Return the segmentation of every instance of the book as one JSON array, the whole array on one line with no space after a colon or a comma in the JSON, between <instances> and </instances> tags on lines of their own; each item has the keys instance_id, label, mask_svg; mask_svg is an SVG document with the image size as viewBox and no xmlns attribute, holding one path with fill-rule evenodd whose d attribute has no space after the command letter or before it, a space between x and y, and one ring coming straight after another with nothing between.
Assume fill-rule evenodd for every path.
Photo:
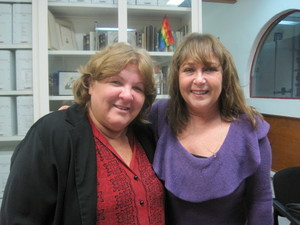
<instances>
[{"instance_id":1,"label":"book","mask_svg":"<svg viewBox=\"0 0 300 225\"><path fill-rule=\"evenodd\" d=\"M83 37L83 50L90 50L90 34L84 34Z\"/></svg>"},{"instance_id":2,"label":"book","mask_svg":"<svg viewBox=\"0 0 300 225\"><path fill-rule=\"evenodd\" d=\"M14 90L15 88L14 69L14 62L13 55L12 51L8 50L0 50L0 65L1 63L0 72L1 76L2 76L0 80L0 90Z\"/></svg>"},{"instance_id":3,"label":"book","mask_svg":"<svg viewBox=\"0 0 300 225\"><path fill-rule=\"evenodd\" d=\"M32 50L16 50L15 52L16 72L16 90L31 90L32 88L33 77L32 70Z\"/></svg>"},{"instance_id":4,"label":"book","mask_svg":"<svg viewBox=\"0 0 300 225\"><path fill-rule=\"evenodd\" d=\"M1 26L0 33L0 44L12 44L12 5L10 4L0 4L0 28Z\"/></svg>"},{"instance_id":5,"label":"book","mask_svg":"<svg viewBox=\"0 0 300 225\"><path fill-rule=\"evenodd\" d=\"M140 48L142 48L142 34L144 33L140 32L137 32L136 35L136 46Z\"/></svg>"},{"instance_id":6,"label":"book","mask_svg":"<svg viewBox=\"0 0 300 225\"><path fill-rule=\"evenodd\" d=\"M17 134L20 135L25 135L29 129L32 125L34 121L33 112L33 97L31 96L18 96L16 97L17 113Z\"/></svg>"},{"instance_id":7,"label":"book","mask_svg":"<svg viewBox=\"0 0 300 225\"><path fill-rule=\"evenodd\" d=\"M51 12L52 11L48 10L48 44L48 49L55 50L61 49L60 48L59 38L60 34L58 33L58 29L57 27L58 25L54 16Z\"/></svg>"},{"instance_id":8,"label":"book","mask_svg":"<svg viewBox=\"0 0 300 225\"><path fill-rule=\"evenodd\" d=\"M16 134L16 117L15 98L13 97L9 97L1 96L0 99L0 136L12 136Z\"/></svg>"},{"instance_id":9,"label":"book","mask_svg":"<svg viewBox=\"0 0 300 225\"><path fill-rule=\"evenodd\" d=\"M15 3L17 4L13 4L12 12L13 14L13 44L17 44L26 43L31 44L32 42L32 8L31 4L21 4Z\"/></svg>"},{"instance_id":10,"label":"book","mask_svg":"<svg viewBox=\"0 0 300 225\"><path fill-rule=\"evenodd\" d=\"M59 94L58 91L58 73L53 73L49 75L49 95L52 96L57 96Z\"/></svg>"}]
</instances>

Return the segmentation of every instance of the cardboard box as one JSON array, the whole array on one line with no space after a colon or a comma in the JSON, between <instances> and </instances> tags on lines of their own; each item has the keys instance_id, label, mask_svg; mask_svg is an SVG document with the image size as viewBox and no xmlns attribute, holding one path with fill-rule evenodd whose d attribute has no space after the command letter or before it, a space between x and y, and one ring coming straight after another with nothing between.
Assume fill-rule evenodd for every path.
<instances>
[{"instance_id":1,"label":"cardboard box","mask_svg":"<svg viewBox=\"0 0 300 225\"><path fill-rule=\"evenodd\" d=\"M15 86L14 65L13 53L11 51L7 50L0 50L0 73L2 77L0 80L0 90L15 90Z\"/></svg>"},{"instance_id":2,"label":"cardboard box","mask_svg":"<svg viewBox=\"0 0 300 225\"><path fill-rule=\"evenodd\" d=\"M1 26L0 33L0 44L12 44L12 5L10 4L0 4L0 28Z\"/></svg>"},{"instance_id":3,"label":"cardboard box","mask_svg":"<svg viewBox=\"0 0 300 225\"><path fill-rule=\"evenodd\" d=\"M13 43L16 44L26 43L31 44L32 42L32 8L31 4L13 4L13 10L12 8L13 16Z\"/></svg>"},{"instance_id":4,"label":"cardboard box","mask_svg":"<svg viewBox=\"0 0 300 225\"><path fill-rule=\"evenodd\" d=\"M1 96L0 99L0 136L12 136L16 134L16 115L15 98L13 97L7 97Z\"/></svg>"},{"instance_id":5,"label":"cardboard box","mask_svg":"<svg viewBox=\"0 0 300 225\"><path fill-rule=\"evenodd\" d=\"M16 90L31 90L32 88L32 81L33 83L32 74L32 50L16 50L15 56L16 68Z\"/></svg>"},{"instance_id":6,"label":"cardboard box","mask_svg":"<svg viewBox=\"0 0 300 225\"><path fill-rule=\"evenodd\" d=\"M34 122L33 111L33 97L31 96L18 96L16 100L17 112L17 134L20 135L25 135Z\"/></svg>"}]
</instances>

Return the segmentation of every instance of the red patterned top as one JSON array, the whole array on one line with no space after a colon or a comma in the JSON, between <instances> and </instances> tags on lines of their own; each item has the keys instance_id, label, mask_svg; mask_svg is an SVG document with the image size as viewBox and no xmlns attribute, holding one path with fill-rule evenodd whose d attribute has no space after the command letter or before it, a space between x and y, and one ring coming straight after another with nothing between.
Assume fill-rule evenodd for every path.
<instances>
[{"instance_id":1,"label":"red patterned top","mask_svg":"<svg viewBox=\"0 0 300 225\"><path fill-rule=\"evenodd\" d=\"M131 162L129 168L124 162L102 134L98 130L92 122L91 122L96 148L97 170L97 224L106 225L165 225L164 202L164 193L162 184L156 176L148 159L140 143L131 135L129 135L129 141L133 152Z\"/></svg>"}]
</instances>

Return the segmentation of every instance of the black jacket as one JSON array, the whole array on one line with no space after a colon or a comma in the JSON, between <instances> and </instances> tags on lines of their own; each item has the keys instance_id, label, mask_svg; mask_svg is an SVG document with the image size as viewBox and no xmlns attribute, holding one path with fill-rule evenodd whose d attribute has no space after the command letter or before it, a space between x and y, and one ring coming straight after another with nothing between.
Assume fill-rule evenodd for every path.
<instances>
[{"instance_id":1,"label":"black jacket","mask_svg":"<svg viewBox=\"0 0 300 225\"><path fill-rule=\"evenodd\" d=\"M63 224L70 225L96 225L96 161L95 146L92 131L84 109L78 105L74 105L68 109L54 112L49 114L40 119L31 127L26 136L17 147L12 157L11 169L4 193L0 216L0 225L24 224L39 225L59 225ZM145 150L150 162L152 163L155 146L155 141L151 129L146 125L134 125L133 131Z\"/></svg>"}]
</instances>

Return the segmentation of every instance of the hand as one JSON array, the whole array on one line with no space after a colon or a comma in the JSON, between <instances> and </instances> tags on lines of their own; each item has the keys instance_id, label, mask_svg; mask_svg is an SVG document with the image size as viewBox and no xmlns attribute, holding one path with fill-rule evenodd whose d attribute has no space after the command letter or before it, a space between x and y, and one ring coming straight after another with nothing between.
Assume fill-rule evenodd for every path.
<instances>
[{"instance_id":1,"label":"hand","mask_svg":"<svg viewBox=\"0 0 300 225\"><path fill-rule=\"evenodd\" d=\"M69 108L71 106L65 105L61 106L58 110L65 110Z\"/></svg>"}]
</instances>

